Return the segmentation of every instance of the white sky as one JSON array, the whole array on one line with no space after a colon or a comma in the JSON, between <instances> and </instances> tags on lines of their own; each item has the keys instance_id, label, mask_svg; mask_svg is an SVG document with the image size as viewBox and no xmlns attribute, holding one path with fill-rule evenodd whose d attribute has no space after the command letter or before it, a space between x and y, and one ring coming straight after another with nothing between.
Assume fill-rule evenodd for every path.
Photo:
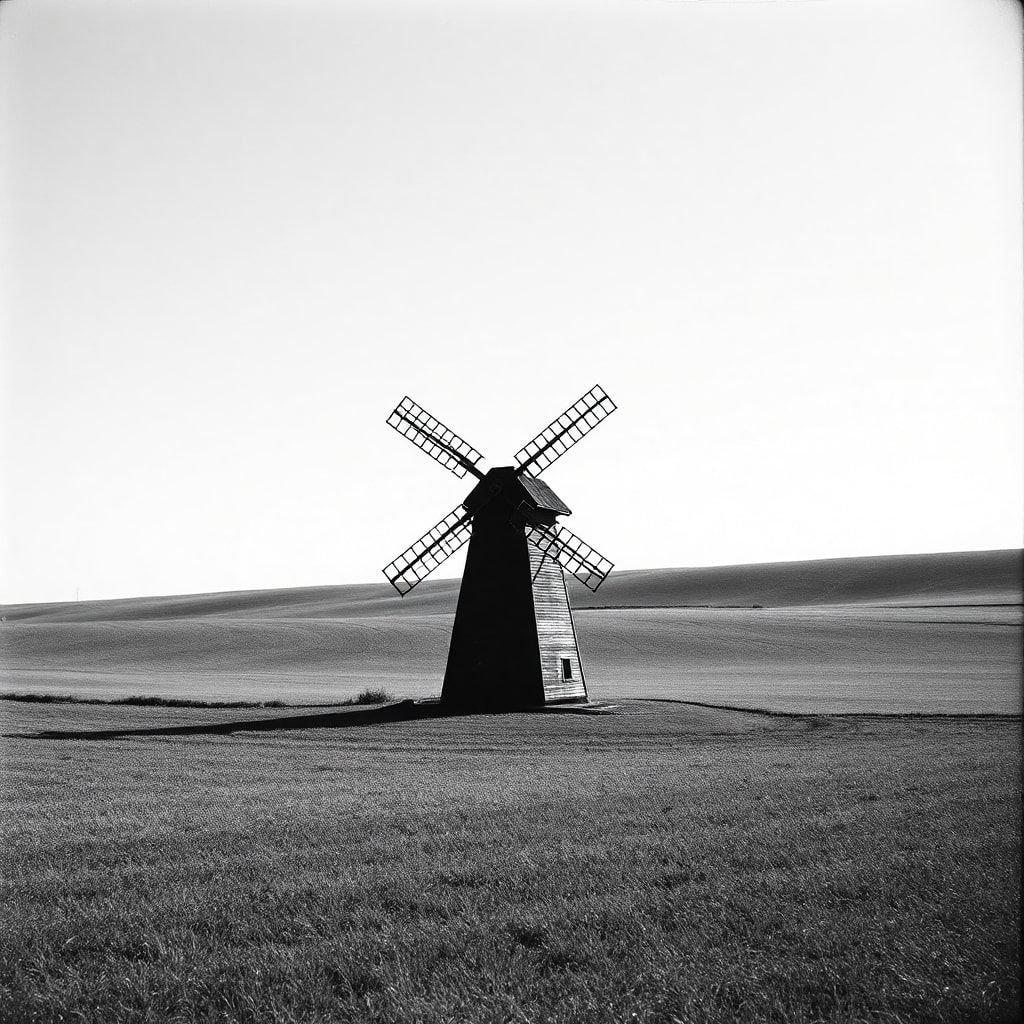
<instances>
[{"instance_id":1,"label":"white sky","mask_svg":"<svg viewBox=\"0 0 1024 1024\"><path fill-rule=\"evenodd\" d=\"M1012 0L824 0L820 2L472 2L194 3L10 0L0 6L3 257L2 600L19 602L384 580L379 568L462 500L469 488L384 426L385 415L406 392L500 464L583 391L601 382L621 409L544 476L577 513L566 524L624 568L1019 546L1022 540L1021 6Z\"/></svg>"}]
</instances>

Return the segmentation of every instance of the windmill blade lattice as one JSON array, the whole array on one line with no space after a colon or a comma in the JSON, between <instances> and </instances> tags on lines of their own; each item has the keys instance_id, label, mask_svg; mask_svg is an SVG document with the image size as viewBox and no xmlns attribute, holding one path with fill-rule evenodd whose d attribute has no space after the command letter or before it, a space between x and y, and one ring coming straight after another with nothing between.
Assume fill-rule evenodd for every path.
<instances>
[{"instance_id":1,"label":"windmill blade lattice","mask_svg":"<svg viewBox=\"0 0 1024 1024\"><path fill-rule=\"evenodd\" d=\"M595 386L570 407L516 453L515 460L520 473L530 470L535 475L550 465L608 416L618 407L600 386Z\"/></svg>"},{"instance_id":2,"label":"windmill blade lattice","mask_svg":"<svg viewBox=\"0 0 1024 1024\"><path fill-rule=\"evenodd\" d=\"M385 421L397 431L458 477L464 477L467 471L481 479L483 475L476 467L483 455L406 395Z\"/></svg>"},{"instance_id":3,"label":"windmill blade lattice","mask_svg":"<svg viewBox=\"0 0 1024 1024\"><path fill-rule=\"evenodd\" d=\"M613 563L580 538L564 527L556 525L552 526L534 525L528 531L529 540L544 554L554 558L593 593L598 589L613 568Z\"/></svg>"},{"instance_id":4,"label":"windmill blade lattice","mask_svg":"<svg viewBox=\"0 0 1024 1024\"><path fill-rule=\"evenodd\" d=\"M390 583L403 597L469 540L472 532L471 516L460 505L428 531L382 570Z\"/></svg>"}]
</instances>

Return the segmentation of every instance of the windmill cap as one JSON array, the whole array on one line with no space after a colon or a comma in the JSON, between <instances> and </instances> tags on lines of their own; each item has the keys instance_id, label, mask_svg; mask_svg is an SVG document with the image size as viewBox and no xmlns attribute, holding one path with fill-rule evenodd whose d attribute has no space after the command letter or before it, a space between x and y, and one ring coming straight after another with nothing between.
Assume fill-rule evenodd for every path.
<instances>
[{"instance_id":1,"label":"windmill cap","mask_svg":"<svg viewBox=\"0 0 1024 1024\"><path fill-rule=\"evenodd\" d=\"M515 467L497 467L490 470L486 475L473 489L463 503L463 507L473 515L493 498L500 495L504 504L516 508L522 503L535 510L557 515L568 515L572 512L545 482L518 471Z\"/></svg>"},{"instance_id":2,"label":"windmill cap","mask_svg":"<svg viewBox=\"0 0 1024 1024\"><path fill-rule=\"evenodd\" d=\"M538 509L562 515L568 515L572 512L545 482L539 479L531 477L524 473L520 475L519 479L524 489L529 497Z\"/></svg>"}]
</instances>

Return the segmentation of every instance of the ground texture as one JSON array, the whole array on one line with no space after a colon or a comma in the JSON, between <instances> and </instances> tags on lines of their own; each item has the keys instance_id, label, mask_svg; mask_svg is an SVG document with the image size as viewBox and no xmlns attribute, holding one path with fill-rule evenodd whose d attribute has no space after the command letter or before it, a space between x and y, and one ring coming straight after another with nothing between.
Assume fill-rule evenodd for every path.
<instances>
[{"instance_id":1,"label":"ground texture","mask_svg":"<svg viewBox=\"0 0 1024 1024\"><path fill-rule=\"evenodd\" d=\"M5 835L0 1019L9 1024L31 1021L685 1021L997 1021L1014 1019L1019 1005L1019 720L779 717L648 701L626 701L609 716L531 715L483 716L301 731L245 732L243 711L3 704ZM70 740L34 738L38 730L151 727L241 721L234 734Z\"/></svg>"}]
</instances>

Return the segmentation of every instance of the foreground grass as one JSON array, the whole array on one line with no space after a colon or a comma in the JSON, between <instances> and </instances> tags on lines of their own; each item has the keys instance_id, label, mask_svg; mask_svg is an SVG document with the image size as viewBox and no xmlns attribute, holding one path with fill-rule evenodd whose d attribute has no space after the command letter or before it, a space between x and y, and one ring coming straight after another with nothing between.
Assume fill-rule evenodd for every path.
<instances>
[{"instance_id":1,"label":"foreground grass","mask_svg":"<svg viewBox=\"0 0 1024 1024\"><path fill-rule=\"evenodd\" d=\"M124 741L5 740L7 818L1 1016L4 1021L647 1021L992 1021L1013 1018L1018 1001L1018 723L983 721L800 721L629 702L616 717L500 716L403 723L348 730Z\"/></svg>"}]
</instances>

